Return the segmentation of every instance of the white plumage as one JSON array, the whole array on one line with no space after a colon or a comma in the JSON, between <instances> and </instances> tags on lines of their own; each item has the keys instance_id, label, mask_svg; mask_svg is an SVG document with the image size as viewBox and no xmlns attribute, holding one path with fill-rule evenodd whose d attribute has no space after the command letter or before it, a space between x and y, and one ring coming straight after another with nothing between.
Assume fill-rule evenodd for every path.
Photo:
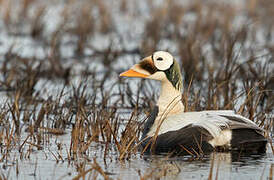
<instances>
[{"instance_id":1,"label":"white plumage","mask_svg":"<svg viewBox=\"0 0 274 180\"><path fill-rule=\"evenodd\" d=\"M213 137L210 143L214 146L221 146L229 143L231 139L231 130L230 130L233 126L241 124L246 123L245 126L249 126L259 130L255 123L239 115L234 113L234 111L228 110L216 111L212 110L212 111L188 112L172 115L169 116L164 119L158 116L155 121L158 123L154 123L147 135L150 136L154 136L158 128L159 128L157 136L171 131L176 131L181 129L190 125L203 128L207 130ZM223 116L228 116L236 118L243 121L243 123L232 121Z\"/></svg>"},{"instance_id":2,"label":"white plumage","mask_svg":"<svg viewBox=\"0 0 274 180\"><path fill-rule=\"evenodd\" d=\"M172 55L169 53L163 51L159 51L156 53L154 53L153 58L154 66L155 64L156 68L163 71L169 69L171 65L172 65L174 60Z\"/></svg>"}]
</instances>

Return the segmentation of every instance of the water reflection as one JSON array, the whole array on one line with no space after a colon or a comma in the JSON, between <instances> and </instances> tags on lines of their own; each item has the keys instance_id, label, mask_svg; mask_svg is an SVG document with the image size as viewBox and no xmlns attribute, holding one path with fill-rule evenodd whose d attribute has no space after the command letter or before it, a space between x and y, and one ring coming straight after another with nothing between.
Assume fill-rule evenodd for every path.
<instances>
[{"instance_id":1,"label":"water reflection","mask_svg":"<svg viewBox=\"0 0 274 180\"><path fill-rule=\"evenodd\" d=\"M260 177L270 177L273 170L273 159L270 154L263 154L255 155L245 154L226 152L215 152L208 155L203 156L205 157L195 158L189 156L177 157L169 157L161 155L149 156L145 156L144 158L147 163L149 163L148 167L149 166L154 168L151 176L155 178L174 179L211 179L215 178L230 179L237 179L240 177L247 177L250 179L257 179Z\"/></svg>"}]
</instances>

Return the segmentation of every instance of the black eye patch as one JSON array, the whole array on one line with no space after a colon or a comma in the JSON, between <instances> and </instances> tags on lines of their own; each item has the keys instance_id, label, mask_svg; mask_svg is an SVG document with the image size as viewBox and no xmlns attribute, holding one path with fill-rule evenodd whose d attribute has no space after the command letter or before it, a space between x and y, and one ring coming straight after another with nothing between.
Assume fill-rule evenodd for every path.
<instances>
[{"instance_id":1,"label":"black eye patch","mask_svg":"<svg viewBox=\"0 0 274 180\"><path fill-rule=\"evenodd\" d=\"M140 63L140 67L145 70L149 72L150 74L154 74L157 70L157 68L148 61L141 61Z\"/></svg>"},{"instance_id":2,"label":"black eye patch","mask_svg":"<svg viewBox=\"0 0 274 180\"><path fill-rule=\"evenodd\" d=\"M163 59L164 58L160 57L156 59L159 61L162 61Z\"/></svg>"}]
</instances>

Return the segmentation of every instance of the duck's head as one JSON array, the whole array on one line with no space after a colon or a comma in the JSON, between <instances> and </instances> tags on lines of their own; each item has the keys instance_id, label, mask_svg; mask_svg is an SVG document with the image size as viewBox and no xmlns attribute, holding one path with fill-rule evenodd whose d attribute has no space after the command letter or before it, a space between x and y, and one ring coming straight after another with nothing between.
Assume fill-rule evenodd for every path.
<instances>
[{"instance_id":1,"label":"duck's head","mask_svg":"<svg viewBox=\"0 0 274 180\"><path fill-rule=\"evenodd\" d=\"M179 65L171 54L167 52L163 51L159 51L155 52L151 55L145 58L138 63L136 64L127 71L124 72L120 74L120 76L133 77L145 78L150 79L162 81L168 81L172 84L175 89L180 90L181 90L182 86L182 78L180 69Z\"/></svg>"}]
</instances>

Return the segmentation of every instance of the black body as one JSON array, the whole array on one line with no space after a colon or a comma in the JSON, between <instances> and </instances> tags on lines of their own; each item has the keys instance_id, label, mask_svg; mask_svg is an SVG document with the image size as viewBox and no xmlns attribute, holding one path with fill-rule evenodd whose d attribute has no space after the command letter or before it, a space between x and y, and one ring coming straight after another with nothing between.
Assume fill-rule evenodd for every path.
<instances>
[{"instance_id":1,"label":"black body","mask_svg":"<svg viewBox=\"0 0 274 180\"><path fill-rule=\"evenodd\" d=\"M243 124L237 124L232 127L232 137L230 145L218 147L214 147L208 142L213 139L212 135L205 129L201 127L191 125L187 126L175 131L170 131L166 133L160 135L156 137L147 137L147 133L148 133L156 118L158 114L158 107L156 106L146 122L143 132L142 141L142 146L143 152L148 153L162 154L163 153L170 153L178 155L195 155L195 156L208 153L214 151L235 151L243 153L265 153L267 141L263 134L261 129L257 127L252 128L248 128L244 126L244 122L239 119L234 119L231 117L225 117L231 120L234 120Z\"/></svg>"}]
</instances>

